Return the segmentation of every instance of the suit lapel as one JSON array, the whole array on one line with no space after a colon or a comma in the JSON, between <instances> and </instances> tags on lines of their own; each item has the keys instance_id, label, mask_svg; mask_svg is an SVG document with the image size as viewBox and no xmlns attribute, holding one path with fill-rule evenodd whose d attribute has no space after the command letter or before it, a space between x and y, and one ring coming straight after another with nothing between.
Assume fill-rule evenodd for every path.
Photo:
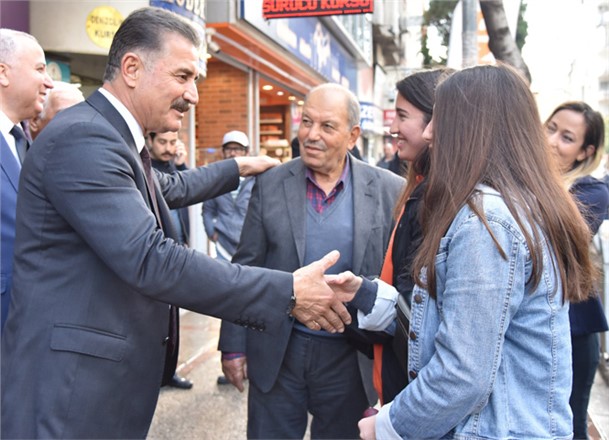
<instances>
[{"instance_id":1,"label":"suit lapel","mask_svg":"<svg viewBox=\"0 0 609 440\"><path fill-rule=\"evenodd\" d=\"M146 175L142 165L140 155L130 130L125 120L111 103L97 90L86 101L101 114L119 133L129 148L129 149L139 165L142 177ZM164 202L162 194L157 190L158 184L153 188L149 188L146 178L143 178L143 186L138 186L141 193L150 209L155 215L160 226L162 225L166 235L176 239L177 234L171 224L172 219L168 208ZM158 206L160 212L156 213L154 208L151 203L152 191L155 191ZM154 169L153 171L153 180L154 178Z\"/></svg>"},{"instance_id":2,"label":"suit lapel","mask_svg":"<svg viewBox=\"0 0 609 440\"><path fill-rule=\"evenodd\" d=\"M306 197L306 184L305 169L301 159L293 162L295 166L290 169L292 175L283 181L284 190L284 196L293 236L300 266L302 266L304 261L305 241L306 239L305 222L307 202Z\"/></svg>"},{"instance_id":3,"label":"suit lapel","mask_svg":"<svg viewBox=\"0 0 609 440\"><path fill-rule=\"evenodd\" d=\"M374 195L379 193L378 182L369 169L357 160L351 160L354 213L353 266L352 272L356 273L360 273L364 259L366 247L375 224L375 218L377 210L377 200Z\"/></svg>"},{"instance_id":4,"label":"suit lapel","mask_svg":"<svg viewBox=\"0 0 609 440\"><path fill-rule=\"evenodd\" d=\"M16 192L18 192L18 187L20 171L21 167L17 159L11 151L10 148L3 135L0 135L0 164L3 172L7 177L7 179Z\"/></svg>"}]
</instances>

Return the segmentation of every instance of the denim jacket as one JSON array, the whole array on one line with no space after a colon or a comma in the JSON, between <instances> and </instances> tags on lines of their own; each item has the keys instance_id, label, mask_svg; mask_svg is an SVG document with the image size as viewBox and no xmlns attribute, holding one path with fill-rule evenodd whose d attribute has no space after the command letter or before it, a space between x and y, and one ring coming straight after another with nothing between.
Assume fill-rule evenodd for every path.
<instances>
[{"instance_id":1,"label":"denim jacket","mask_svg":"<svg viewBox=\"0 0 609 440\"><path fill-rule=\"evenodd\" d=\"M483 207L490 228L507 256L507 260L502 258L484 225L468 206L464 206L458 213L440 244L436 258L437 299L431 298L426 290L416 286L413 292L408 362L410 383L391 403L382 407L376 419L376 433L378 439L401 438L505 439L510 438L543 439L572 437L572 416L569 404L571 385L571 347L569 327L568 304L563 304L560 279L552 268L553 254L546 246L543 251L543 274L535 290L528 281L532 271L530 253L521 230L498 192L486 186L479 186L478 205Z\"/></svg>"}]
</instances>

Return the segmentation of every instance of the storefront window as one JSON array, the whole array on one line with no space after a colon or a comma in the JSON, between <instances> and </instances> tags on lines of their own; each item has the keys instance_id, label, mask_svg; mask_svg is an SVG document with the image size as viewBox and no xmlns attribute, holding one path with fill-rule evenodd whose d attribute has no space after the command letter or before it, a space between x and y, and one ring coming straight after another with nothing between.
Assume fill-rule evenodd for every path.
<instances>
[{"instance_id":1,"label":"storefront window","mask_svg":"<svg viewBox=\"0 0 609 440\"><path fill-rule=\"evenodd\" d=\"M345 30L351 37L363 54L367 62L371 64L372 62L372 33L371 14L353 14L349 15L335 16L334 19L343 26Z\"/></svg>"}]
</instances>

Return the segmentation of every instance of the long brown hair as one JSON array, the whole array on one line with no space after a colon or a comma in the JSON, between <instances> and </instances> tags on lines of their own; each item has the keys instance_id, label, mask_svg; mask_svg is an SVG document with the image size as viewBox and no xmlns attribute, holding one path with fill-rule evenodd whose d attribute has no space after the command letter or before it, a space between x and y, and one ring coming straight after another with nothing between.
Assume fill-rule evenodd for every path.
<instances>
[{"instance_id":1,"label":"long brown hair","mask_svg":"<svg viewBox=\"0 0 609 440\"><path fill-rule=\"evenodd\" d=\"M440 79L455 71L449 68L437 68L439 69L417 71L405 77L396 83L396 87L399 94L407 101L424 114L423 125L420 130L423 131L432 118L434 102L435 89ZM394 211L394 219L398 219L406 203L412 192L418 183L417 176L426 176L429 170L429 154L427 146L421 150L416 158L408 165L408 169L406 177L406 183L402 192L396 203Z\"/></svg>"},{"instance_id":2,"label":"long brown hair","mask_svg":"<svg viewBox=\"0 0 609 440\"><path fill-rule=\"evenodd\" d=\"M546 239L556 255L556 268L562 282L563 299L573 301L585 300L592 290L594 270L588 252L590 237L588 228L571 197L563 186L558 171L554 166L534 98L525 81L515 69L505 65L472 67L453 74L437 87L429 174L427 180L422 217L424 238L414 263L414 273L417 284L425 286L419 274L423 267L427 268L427 287L432 297L436 297L435 269L434 262L439 244L459 210L467 204L485 224L502 255L506 258L505 253L494 238L475 193L476 184L485 184L499 191L523 233L531 253L533 286L538 286L543 268L542 242Z\"/></svg>"}]
</instances>

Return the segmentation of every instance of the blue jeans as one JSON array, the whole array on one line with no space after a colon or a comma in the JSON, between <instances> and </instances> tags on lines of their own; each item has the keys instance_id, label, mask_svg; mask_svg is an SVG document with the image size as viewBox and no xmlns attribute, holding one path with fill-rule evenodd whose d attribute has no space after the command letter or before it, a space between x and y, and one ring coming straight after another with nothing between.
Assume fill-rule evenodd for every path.
<instances>
[{"instance_id":1,"label":"blue jeans","mask_svg":"<svg viewBox=\"0 0 609 440\"><path fill-rule=\"evenodd\" d=\"M261 392L253 383L249 383L248 406L248 439L286 439L303 438L307 427L308 413L312 414L311 439L351 439L360 438L357 424L368 404L359 370L356 350L343 338L337 338L316 336L293 330L277 381L268 393Z\"/></svg>"}]
</instances>

